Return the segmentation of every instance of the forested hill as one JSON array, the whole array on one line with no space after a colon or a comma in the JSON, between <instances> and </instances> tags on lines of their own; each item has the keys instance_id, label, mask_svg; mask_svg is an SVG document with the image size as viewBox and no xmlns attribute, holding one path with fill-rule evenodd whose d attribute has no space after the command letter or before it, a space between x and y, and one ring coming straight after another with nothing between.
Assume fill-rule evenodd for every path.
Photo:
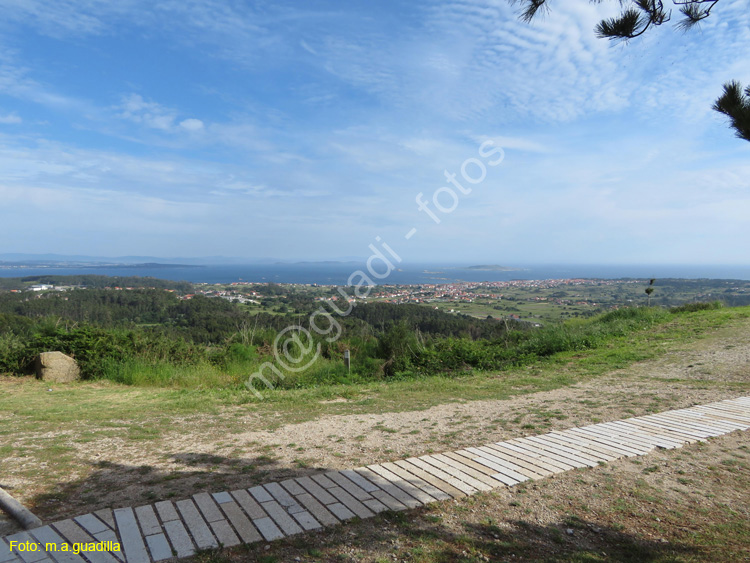
<instances>
[{"instance_id":1,"label":"forested hill","mask_svg":"<svg viewBox=\"0 0 750 563\"><path fill-rule=\"evenodd\" d=\"M492 339L501 336L507 328L506 322L494 319L477 319L463 315L452 315L439 310L415 304L403 304L395 305L387 303L373 303L355 307L350 314L352 318L359 319L382 332L399 323L406 323L418 329L423 333L442 336L467 337L474 339ZM514 321L507 321L515 326L519 324Z\"/></svg>"},{"instance_id":2,"label":"forested hill","mask_svg":"<svg viewBox=\"0 0 750 563\"><path fill-rule=\"evenodd\" d=\"M207 344L220 342L235 333L243 322L256 318L243 311L236 305L225 300L198 296L189 300L182 300L172 292L152 289L137 289L130 291L114 291L106 289L88 289L84 291L73 291L58 293L46 293L38 295L4 293L0 295L0 331L11 324L17 327L30 324L37 324L44 319L58 319L75 323L89 324L102 328L139 328L159 329L194 342ZM290 322L279 316L261 313L257 323L264 327L279 329Z\"/></svg>"},{"instance_id":3,"label":"forested hill","mask_svg":"<svg viewBox=\"0 0 750 563\"><path fill-rule=\"evenodd\" d=\"M309 328L308 318L312 312L321 307L321 303L300 296L294 301L295 307L285 315L249 312L237 304L224 299L196 296L188 300L181 299L175 293L161 289L136 289L129 291L113 291L109 289L89 289L82 291L31 293L0 293L0 331L23 330L45 319L60 319L68 322L89 324L102 328L157 328L197 343L214 344L230 338L244 326L251 325L257 329L271 329L278 331L290 325L299 324ZM459 336L474 339L499 337L506 328L502 321L477 319L463 315L453 315L420 305L376 303L357 305L348 316L336 316L337 322L344 326L374 334L383 333L398 323L405 323L422 333L437 336Z\"/></svg>"},{"instance_id":4,"label":"forested hill","mask_svg":"<svg viewBox=\"0 0 750 563\"><path fill-rule=\"evenodd\" d=\"M181 365L207 363L225 367L235 362L250 366L255 359L271 353L277 336L285 328L299 324L306 328L322 348L325 362L347 349L356 350L357 370L362 373L391 372L400 365L391 361L404 344L418 342L421 348L428 341L456 338L488 342L500 339L510 326L507 322L445 313L429 307L405 304L358 304L347 316L334 314L328 318L341 327L338 341L333 343L315 332L310 324L311 314L326 305L310 297L297 296L294 308L284 315L249 311L245 306L221 298L195 295L186 300L174 291L161 289L132 289L128 291L92 288L84 290L25 292L0 292L0 373L30 373L35 354L48 350L59 350L76 357L88 377L101 377L118 372L118 366L141 362L139 369L158 364ZM318 326L327 322L317 318Z\"/></svg>"}]
</instances>

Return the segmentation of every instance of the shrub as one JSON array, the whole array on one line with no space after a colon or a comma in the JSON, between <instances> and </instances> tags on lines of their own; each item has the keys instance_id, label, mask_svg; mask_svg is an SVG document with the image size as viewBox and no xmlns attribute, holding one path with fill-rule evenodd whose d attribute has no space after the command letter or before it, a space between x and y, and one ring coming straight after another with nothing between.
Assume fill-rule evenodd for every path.
<instances>
[{"instance_id":1,"label":"shrub","mask_svg":"<svg viewBox=\"0 0 750 563\"><path fill-rule=\"evenodd\" d=\"M413 360L418 357L423 348L423 344L418 337L416 331L409 326L404 320L394 325L379 337L377 352L377 356L385 360L383 367L385 376L392 376L398 372L407 371L412 367Z\"/></svg>"},{"instance_id":2,"label":"shrub","mask_svg":"<svg viewBox=\"0 0 750 563\"><path fill-rule=\"evenodd\" d=\"M714 310L721 309L724 305L719 301L715 301L711 302L702 302L690 303L670 308L669 311L674 314L694 312L709 310Z\"/></svg>"},{"instance_id":3,"label":"shrub","mask_svg":"<svg viewBox=\"0 0 750 563\"><path fill-rule=\"evenodd\" d=\"M171 338L161 331L148 329L140 330L104 329L85 325L68 327L53 319L47 319L39 324L31 336L19 337L7 332L0 335L0 370L18 374L33 373L35 357L41 352L58 351L75 358L81 369L81 374L84 379L104 377L104 363L120 362L135 359L145 363L157 364L167 362L177 366L195 364L210 359L209 349L200 347L179 338Z\"/></svg>"}]
</instances>

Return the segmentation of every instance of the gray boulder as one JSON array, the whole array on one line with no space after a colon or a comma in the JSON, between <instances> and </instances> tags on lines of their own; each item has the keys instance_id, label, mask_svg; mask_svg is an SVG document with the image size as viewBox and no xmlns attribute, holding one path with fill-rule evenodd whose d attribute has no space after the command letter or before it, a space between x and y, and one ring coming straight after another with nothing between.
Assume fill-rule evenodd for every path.
<instances>
[{"instance_id":1,"label":"gray boulder","mask_svg":"<svg viewBox=\"0 0 750 563\"><path fill-rule=\"evenodd\" d=\"M48 382L66 383L80 379L80 371L79 367L74 359L60 352L42 352L36 359L36 377Z\"/></svg>"}]
</instances>

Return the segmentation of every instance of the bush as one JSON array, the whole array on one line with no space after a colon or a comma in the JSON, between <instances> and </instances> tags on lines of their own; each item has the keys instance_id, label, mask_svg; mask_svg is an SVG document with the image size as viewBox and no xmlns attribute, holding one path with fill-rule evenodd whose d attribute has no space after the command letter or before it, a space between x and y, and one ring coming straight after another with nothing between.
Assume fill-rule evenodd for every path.
<instances>
[{"instance_id":1,"label":"bush","mask_svg":"<svg viewBox=\"0 0 750 563\"><path fill-rule=\"evenodd\" d=\"M596 348L609 338L624 336L629 333L652 325L665 319L668 314L660 308L638 307L620 309L586 321L571 322L523 331L515 330L506 334L503 340L489 341L485 340L473 341L469 339L455 338L437 339L418 349L416 353L410 356L408 364L401 364L402 372L405 367L421 373L435 373L451 371L464 372L470 369L490 370L522 365L563 352L577 351Z\"/></svg>"},{"instance_id":2,"label":"bush","mask_svg":"<svg viewBox=\"0 0 750 563\"><path fill-rule=\"evenodd\" d=\"M233 343L225 350L225 356L228 362L235 363L249 363L254 361L258 358L257 350L255 346L246 345L238 343Z\"/></svg>"},{"instance_id":3,"label":"bush","mask_svg":"<svg viewBox=\"0 0 750 563\"><path fill-rule=\"evenodd\" d=\"M721 309L724 305L719 301L712 302L702 302L690 303L675 307L669 309L670 313L676 314Z\"/></svg>"},{"instance_id":4,"label":"bush","mask_svg":"<svg viewBox=\"0 0 750 563\"><path fill-rule=\"evenodd\" d=\"M163 332L151 329L129 330L109 330L85 325L69 327L60 324L59 320L48 319L40 323L32 334L24 337L17 336L10 332L0 333L0 370L20 375L33 373L35 357L41 352L59 351L74 358L81 369L82 378L87 379L99 378L105 375L104 365L136 359L144 363L156 364L167 362L177 366L196 364L210 359L209 349L199 347L179 338L171 338Z\"/></svg>"},{"instance_id":5,"label":"bush","mask_svg":"<svg viewBox=\"0 0 750 563\"><path fill-rule=\"evenodd\" d=\"M408 370L412 367L412 363L420 354L423 349L423 345L417 335L416 330L412 329L406 322L402 321L394 325L379 337L377 352L378 357L385 360L383 367L385 376L391 376L399 372Z\"/></svg>"},{"instance_id":6,"label":"bush","mask_svg":"<svg viewBox=\"0 0 750 563\"><path fill-rule=\"evenodd\" d=\"M26 371L27 366L27 362L25 354L25 340L12 332L8 332L0 335L0 373L5 373L18 374Z\"/></svg>"}]
</instances>

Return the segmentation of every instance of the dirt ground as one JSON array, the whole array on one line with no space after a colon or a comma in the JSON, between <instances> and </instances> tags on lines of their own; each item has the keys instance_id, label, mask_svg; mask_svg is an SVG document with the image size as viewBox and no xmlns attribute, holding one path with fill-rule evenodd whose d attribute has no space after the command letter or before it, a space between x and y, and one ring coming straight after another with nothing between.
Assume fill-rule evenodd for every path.
<instances>
[{"instance_id":1,"label":"dirt ground","mask_svg":"<svg viewBox=\"0 0 750 563\"><path fill-rule=\"evenodd\" d=\"M272 544L257 544L216 555L199 556L199 563L233 563L244 561L285 562L289 561L392 562L441 563L445 562L554 561L592 562L627 561L635 563L718 562L750 561L750 437L747 432L736 432L699 444L692 444L677 450L658 450L646 457L621 459L595 468L570 471L524 485L482 493L473 497L438 503L407 513L388 513L375 518Z\"/></svg>"},{"instance_id":2,"label":"dirt ground","mask_svg":"<svg viewBox=\"0 0 750 563\"><path fill-rule=\"evenodd\" d=\"M592 380L561 389L518 396L513 399L450 403L419 411L330 416L299 424L282 425L273 431L254 431L260 425L257 416L229 407L217 417L232 421L231 432L218 428L216 416L197 416L174 419L159 438L141 442L115 437L78 441L74 432L60 438L92 469L71 473L69 481L50 487L28 483L28 460L6 460L2 483L9 490L23 490L22 501L47 522L107 507L130 506L165 499L183 499L200 490L217 491L252 486L259 483L332 469L353 467L411 456L472 446L527 435L717 401L743 395L733 384L750 380L750 323L744 322L742 330L725 328L654 360L645 361ZM23 466L24 472L13 470Z\"/></svg>"}]
</instances>

